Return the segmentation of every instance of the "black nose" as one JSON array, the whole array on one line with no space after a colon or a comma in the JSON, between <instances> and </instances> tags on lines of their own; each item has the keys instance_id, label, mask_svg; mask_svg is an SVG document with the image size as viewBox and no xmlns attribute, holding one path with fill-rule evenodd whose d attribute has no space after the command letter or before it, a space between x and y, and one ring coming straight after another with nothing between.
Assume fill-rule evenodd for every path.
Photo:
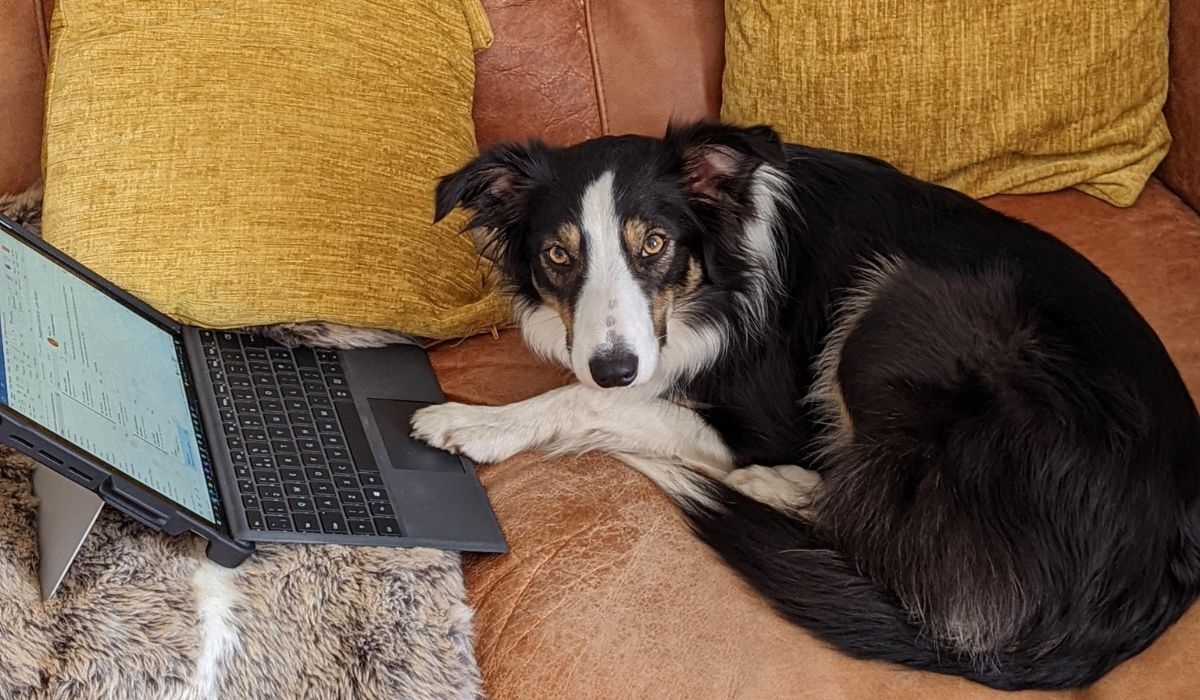
<instances>
[{"instance_id":1,"label":"black nose","mask_svg":"<svg viewBox=\"0 0 1200 700\"><path fill-rule=\"evenodd\" d=\"M619 350L594 356L589 360L589 370L594 381L601 387L608 388L626 386L632 383L636 377L638 368L638 357L632 353L624 350Z\"/></svg>"}]
</instances>

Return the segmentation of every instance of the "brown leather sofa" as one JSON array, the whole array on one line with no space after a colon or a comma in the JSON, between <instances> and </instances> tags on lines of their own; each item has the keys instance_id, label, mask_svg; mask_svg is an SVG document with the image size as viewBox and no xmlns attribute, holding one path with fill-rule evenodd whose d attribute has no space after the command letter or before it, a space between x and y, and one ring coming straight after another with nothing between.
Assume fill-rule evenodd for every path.
<instances>
[{"instance_id":1,"label":"brown leather sofa","mask_svg":"<svg viewBox=\"0 0 1200 700\"><path fill-rule=\"evenodd\" d=\"M493 698L981 698L1001 695L964 681L848 659L780 620L693 540L666 500L641 478L604 456L553 459L526 454L484 470L484 478L513 549L506 557L469 557L466 574L477 614L477 651L488 692ZM476 119L480 143L536 135L561 145L606 133L659 133L669 117L715 115L720 105L723 0L486 0L497 41L479 60ZM1085 253L1116 280L1160 333L1194 392L1200 392L1200 154L1200 3L1177 0L1172 6L1171 94L1167 109L1174 140L1170 156L1133 208L1116 209L1076 192L990 198L986 203L1051 230ZM0 0L0 193L20 190L38 177L48 0ZM534 363L511 331L441 346L433 356L450 397L467 402L500 403L530 396L569 380L563 373ZM1035 696L1098 698L1200 698L1200 606L1192 610L1157 643L1086 691Z\"/></svg>"}]
</instances>

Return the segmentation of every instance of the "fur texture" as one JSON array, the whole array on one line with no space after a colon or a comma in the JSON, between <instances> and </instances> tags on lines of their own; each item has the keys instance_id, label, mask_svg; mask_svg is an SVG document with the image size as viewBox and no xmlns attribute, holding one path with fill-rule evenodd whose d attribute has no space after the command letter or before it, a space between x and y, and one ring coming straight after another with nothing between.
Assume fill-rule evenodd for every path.
<instances>
[{"instance_id":1,"label":"fur texture","mask_svg":"<svg viewBox=\"0 0 1200 700\"><path fill-rule=\"evenodd\" d=\"M33 462L0 446L0 618L0 698L169 698L179 700L219 698L312 698L317 699L478 698L483 692L473 648L473 613L467 602L459 554L431 550L261 544L253 557L235 571L208 562L196 538L161 536L110 510L102 515L55 597L42 604L37 577L36 503L31 484ZM301 324L274 331L273 338L331 346L363 346L391 341L386 334L321 324ZM0 211L36 232L40 216L40 189L0 200Z\"/></svg>"},{"instance_id":2,"label":"fur texture","mask_svg":"<svg viewBox=\"0 0 1200 700\"><path fill-rule=\"evenodd\" d=\"M414 416L414 435L487 462L527 449L613 452L659 484L679 503L699 535L789 618L846 653L969 678L999 689L1084 687L1154 641L1200 593L1200 418L1180 376L1154 332L1104 274L1056 238L947 189L918 181L873 158L782 143L772 129L704 123L669 128L665 138L607 137L562 150L537 143L495 147L440 182L437 216L464 205L482 253L495 260L515 297L526 339L536 351L573 369L581 384L506 407L436 406ZM596 334L594 308L611 309L610 333ZM637 370L611 374L613 359Z\"/></svg>"}]
</instances>

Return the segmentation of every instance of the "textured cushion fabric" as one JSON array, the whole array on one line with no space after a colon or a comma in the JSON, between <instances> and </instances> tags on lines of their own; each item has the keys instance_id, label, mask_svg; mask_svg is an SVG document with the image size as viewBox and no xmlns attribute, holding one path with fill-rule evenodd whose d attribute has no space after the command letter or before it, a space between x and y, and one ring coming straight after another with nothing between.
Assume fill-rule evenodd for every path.
<instances>
[{"instance_id":1,"label":"textured cushion fabric","mask_svg":"<svg viewBox=\"0 0 1200 700\"><path fill-rule=\"evenodd\" d=\"M556 458L530 453L482 469L482 476L512 549L508 555L466 557L467 583L476 612L477 652L488 696L496 700L535 698L731 698L997 700L1004 698L1110 700L1133 698L1194 698L1200 682L1200 605L1196 606L1152 646L1084 692L1002 694L960 679L847 658L782 620L695 540L673 507L647 480L604 455ZM1034 196L1007 196L988 199L987 204L1051 230L1108 272L1158 332L1194 394L1200 391L1200 216L1153 179L1134 206L1120 210L1076 191ZM492 405L526 398L570 380L565 373L534 361L510 330L497 341L485 336L434 350L433 361L447 393L455 400Z\"/></svg>"},{"instance_id":2,"label":"textured cushion fabric","mask_svg":"<svg viewBox=\"0 0 1200 700\"><path fill-rule=\"evenodd\" d=\"M767 122L776 125L790 141L878 156L917 176L944 184L976 197L1000 193L1046 192L1073 187L1120 206L1131 204L1166 153L1170 139L1162 112L1167 90L1167 0L1099 0L980 2L873 0L851 4L836 0L726 0L726 62L722 116L736 122Z\"/></svg>"},{"instance_id":3,"label":"textured cushion fabric","mask_svg":"<svg viewBox=\"0 0 1200 700\"><path fill-rule=\"evenodd\" d=\"M468 335L508 319L507 303L495 292L467 237L458 235L462 214L432 225L435 178L458 167L476 151L471 111L475 52L491 41L491 30L478 0L310 3L299 0L128 3L121 0L61 0L53 20L45 153L46 181L44 233L48 240L167 314L197 325L224 327L317 319L434 337Z\"/></svg>"}]
</instances>

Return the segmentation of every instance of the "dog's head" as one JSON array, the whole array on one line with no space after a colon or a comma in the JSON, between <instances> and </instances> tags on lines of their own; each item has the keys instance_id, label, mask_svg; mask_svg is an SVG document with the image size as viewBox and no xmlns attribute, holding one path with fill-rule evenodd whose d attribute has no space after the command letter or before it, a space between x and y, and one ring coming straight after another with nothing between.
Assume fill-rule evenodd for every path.
<instances>
[{"instance_id":1,"label":"dog's head","mask_svg":"<svg viewBox=\"0 0 1200 700\"><path fill-rule=\"evenodd\" d=\"M673 313L714 278L713 257L718 254L717 234L753 210L753 175L763 164L782 165L784 152L778 135L768 127L741 128L711 123L668 128L664 139L635 136L604 137L564 149L538 143L496 145L438 183L435 216L440 220L458 205L472 212L468 228L481 254L494 262L528 323L554 322L559 358L568 363L580 381L591 386L612 387L644 384L655 375Z\"/></svg>"}]
</instances>

